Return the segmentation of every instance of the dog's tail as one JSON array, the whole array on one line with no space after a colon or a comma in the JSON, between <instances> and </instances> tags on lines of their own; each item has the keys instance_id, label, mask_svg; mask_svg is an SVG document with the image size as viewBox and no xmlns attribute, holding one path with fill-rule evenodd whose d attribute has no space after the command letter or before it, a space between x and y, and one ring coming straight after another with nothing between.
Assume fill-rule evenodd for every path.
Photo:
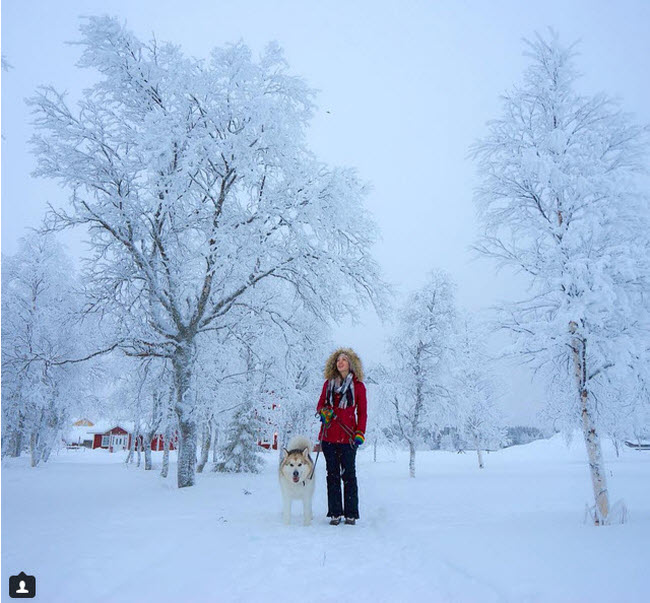
<instances>
[{"instance_id":1,"label":"dog's tail","mask_svg":"<svg viewBox=\"0 0 650 603\"><path fill-rule=\"evenodd\" d=\"M308 438L304 436L298 435L299 436L294 436L290 439L287 447L289 451L294 450L304 450L306 447L310 453L312 449L312 444Z\"/></svg>"}]
</instances>

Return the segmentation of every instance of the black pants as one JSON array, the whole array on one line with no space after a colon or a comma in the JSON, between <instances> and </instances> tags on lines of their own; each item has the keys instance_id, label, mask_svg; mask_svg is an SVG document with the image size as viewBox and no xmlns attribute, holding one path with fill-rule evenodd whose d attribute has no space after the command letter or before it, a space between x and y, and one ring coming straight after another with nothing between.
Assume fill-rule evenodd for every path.
<instances>
[{"instance_id":1,"label":"black pants","mask_svg":"<svg viewBox=\"0 0 650 603\"><path fill-rule=\"evenodd\" d=\"M355 463L356 455L356 447L345 444L322 442L321 447L326 460L327 476L328 508L327 517L334 517L359 518L358 503L358 492ZM343 501L342 496L341 481L343 482Z\"/></svg>"}]
</instances>

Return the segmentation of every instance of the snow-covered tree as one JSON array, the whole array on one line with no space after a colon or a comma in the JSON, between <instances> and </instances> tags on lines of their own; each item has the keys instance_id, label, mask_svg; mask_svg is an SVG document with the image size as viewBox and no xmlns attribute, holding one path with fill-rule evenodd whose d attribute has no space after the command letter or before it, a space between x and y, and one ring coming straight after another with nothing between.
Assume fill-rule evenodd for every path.
<instances>
[{"instance_id":1,"label":"snow-covered tree","mask_svg":"<svg viewBox=\"0 0 650 603\"><path fill-rule=\"evenodd\" d=\"M32 467L47 459L72 415L80 406L85 390L86 368L79 361L84 345L85 333L79 319L82 297L75 289L76 279L71 260L53 237L33 233L22 239L16 254L2 258L2 455L19 456L24 449L30 448Z\"/></svg>"},{"instance_id":2,"label":"snow-covered tree","mask_svg":"<svg viewBox=\"0 0 650 603\"><path fill-rule=\"evenodd\" d=\"M564 47L553 32L546 38L539 36L527 43L531 60L522 84L503 97L503 116L489 124L489 134L475 145L474 152L483 181L476 193L485 232L477 248L484 254L529 276L530 292L526 299L503 306L499 324L513 333L516 353L555 381L554 390L582 427L588 455L595 502L594 519L597 525L608 523L609 499L600 443L599 416L603 404L616 414L622 402L614 393L618 384L637 377L650 339L648 328L648 211L635 186L635 173L643 168L648 131L634 125L617 104L603 95L587 97L577 93L574 47Z\"/></svg>"},{"instance_id":3,"label":"snow-covered tree","mask_svg":"<svg viewBox=\"0 0 650 603\"><path fill-rule=\"evenodd\" d=\"M453 392L455 423L468 446L475 447L480 468L484 467L482 450L491 447L499 447L504 439L504 420L497 401L497 385L493 377L485 347L487 332L483 325L467 312L462 312L457 321L453 368L454 382L452 388Z\"/></svg>"},{"instance_id":4,"label":"snow-covered tree","mask_svg":"<svg viewBox=\"0 0 650 603\"><path fill-rule=\"evenodd\" d=\"M395 418L393 410L393 400L386 386L389 378L387 369L383 364L368 365L365 371L365 382L368 400L372 401L372 420L368 422L366 433L366 443L373 449L373 462L377 461L378 450L379 446L395 448L401 438L395 434L392 428Z\"/></svg>"},{"instance_id":5,"label":"snow-covered tree","mask_svg":"<svg viewBox=\"0 0 650 603\"><path fill-rule=\"evenodd\" d=\"M156 435L166 432L169 419L169 411L172 405L172 377L168 359L157 358L135 359L125 358L120 364L125 367L119 388L116 394L120 399L119 411L115 416L123 416L134 424L133 436L131 440L131 446L125 463L131 462L134 454L137 453L137 466L140 466L140 455L144 452L144 469L151 471L153 467L151 449L152 440Z\"/></svg>"},{"instance_id":6,"label":"snow-covered tree","mask_svg":"<svg viewBox=\"0 0 650 603\"><path fill-rule=\"evenodd\" d=\"M389 393L394 418L393 431L408 444L410 453L409 471L410 477L415 477L416 446L423 440L426 430L445 424L450 416L449 363L456 311L454 285L447 274L441 271L431 271L423 287L409 296L397 317L395 334L390 343L391 364L382 379Z\"/></svg>"},{"instance_id":7,"label":"snow-covered tree","mask_svg":"<svg viewBox=\"0 0 650 603\"><path fill-rule=\"evenodd\" d=\"M548 437L539 427L516 425L518 426L510 426L505 429L504 447L527 444L534 441Z\"/></svg>"},{"instance_id":8,"label":"snow-covered tree","mask_svg":"<svg viewBox=\"0 0 650 603\"><path fill-rule=\"evenodd\" d=\"M257 444L263 425L262 414L257 410L267 402L268 392L264 378L267 373L267 367L259 365L269 362L255 357L252 350L248 349L245 353L245 373L244 380L233 401L237 402L234 413L225 431L220 453L222 459L216 466L217 471L234 472L260 472L262 465L259 448Z\"/></svg>"},{"instance_id":9,"label":"snow-covered tree","mask_svg":"<svg viewBox=\"0 0 650 603\"><path fill-rule=\"evenodd\" d=\"M256 473L261 470L262 462L260 451L257 441L261 425L260 417L255 414L253 404L249 403L239 407L225 430L223 438L223 444L220 450L220 460L216 465L216 470L224 472L249 472Z\"/></svg>"},{"instance_id":10,"label":"snow-covered tree","mask_svg":"<svg viewBox=\"0 0 650 603\"><path fill-rule=\"evenodd\" d=\"M39 134L33 140L38 163L36 174L56 180L71 191L69 209L56 208L51 215L53 229L83 224L89 229L93 251L85 271L97 306L114 312L122 321L123 348L133 356L163 356L171 361L174 376L175 406L181 437L178 471L178 487L194 485L198 426L190 385L196 365L198 339L204 334L229 329L233 318L253 298L264 316L265 301L283 290L292 293L302 306L323 320L345 313L355 314L360 302L376 299L380 286L377 266L369 254L376 232L362 204L366 190L351 169L332 169L317 160L307 147L305 133L313 111L313 92L297 77L289 75L280 48L271 44L257 62L243 43L213 49L209 62L187 58L175 45L140 41L114 18L88 18L82 26L80 67L96 69L101 79L85 92L76 112L69 107L63 95L52 88L42 89L31 101Z\"/></svg>"}]
</instances>

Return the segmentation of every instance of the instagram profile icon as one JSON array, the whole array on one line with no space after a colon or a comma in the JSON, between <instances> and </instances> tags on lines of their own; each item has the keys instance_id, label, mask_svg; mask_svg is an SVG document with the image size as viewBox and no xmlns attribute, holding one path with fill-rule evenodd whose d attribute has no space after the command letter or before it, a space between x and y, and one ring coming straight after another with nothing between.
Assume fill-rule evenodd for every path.
<instances>
[{"instance_id":1,"label":"instagram profile icon","mask_svg":"<svg viewBox=\"0 0 650 603\"><path fill-rule=\"evenodd\" d=\"M30 576L22 572L16 576L10 576L9 581L9 596L12 598L34 598L36 594L36 580L34 576Z\"/></svg>"}]
</instances>

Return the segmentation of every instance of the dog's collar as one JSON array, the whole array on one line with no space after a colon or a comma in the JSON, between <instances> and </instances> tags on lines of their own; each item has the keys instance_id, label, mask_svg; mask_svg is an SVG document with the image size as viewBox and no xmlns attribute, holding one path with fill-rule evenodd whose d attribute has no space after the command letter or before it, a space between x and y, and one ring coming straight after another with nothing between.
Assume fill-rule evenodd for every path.
<instances>
[{"instance_id":1,"label":"dog's collar","mask_svg":"<svg viewBox=\"0 0 650 603\"><path fill-rule=\"evenodd\" d=\"M312 470L312 475L304 480L303 479L302 485L306 487L307 480L308 481L312 481L314 477L314 473Z\"/></svg>"}]
</instances>

